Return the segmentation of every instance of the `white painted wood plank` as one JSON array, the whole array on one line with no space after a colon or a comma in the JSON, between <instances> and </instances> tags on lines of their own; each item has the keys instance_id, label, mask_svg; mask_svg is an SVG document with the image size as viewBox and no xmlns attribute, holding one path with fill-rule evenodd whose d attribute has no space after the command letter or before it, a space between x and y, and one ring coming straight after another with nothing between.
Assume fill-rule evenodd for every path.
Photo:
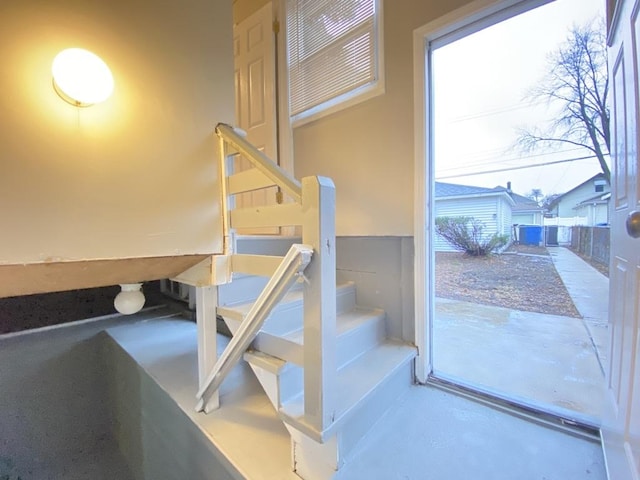
<instances>
[{"instance_id":1,"label":"white painted wood plank","mask_svg":"<svg viewBox=\"0 0 640 480\"><path fill-rule=\"evenodd\" d=\"M274 182L257 169L253 168L235 174L228 177L228 186L227 190L230 195L252 191L274 186Z\"/></svg>"},{"instance_id":2,"label":"white painted wood plank","mask_svg":"<svg viewBox=\"0 0 640 480\"><path fill-rule=\"evenodd\" d=\"M213 286L207 286L203 287L196 287L196 313L197 329L198 351L198 369L199 387L202 388L217 359L217 330L216 317L217 295L217 287ZM208 400L205 410L207 413L219 407L219 396L217 391Z\"/></svg>"},{"instance_id":3,"label":"white painted wood plank","mask_svg":"<svg viewBox=\"0 0 640 480\"><path fill-rule=\"evenodd\" d=\"M302 209L301 205L294 203L277 205L267 206L259 206L243 209L235 209L230 212L231 227L234 229L245 228L266 227L296 225L302 224Z\"/></svg>"},{"instance_id":4,"label":"white painted wood plank","mask_svg":"<svg viewBox=\"0 0 640 480\"><path fill-rule=\"evenodd\" d=\"M321 432L326 430L335 418L336 408L335 400L337 375L336 318L335 193L335 186L330 179L322 177L306 177L302 180L303 192L303 243L313 247L314 255L304 274L309 282L305 284L304 295L304 411L305 421L312 425L313 429Z\"/></svg>"},{"instance_id":5,"label":"white painted wood plank","mask_svg":"<svg viewBox=\"0 0 640 480\"><path fill-rule=\"evenodd\" d=\"M243 254L238 254L231 257L231 268L234 273L245 273L245 274L271 277L279 266L284 257L278 256L257 255Z\"/></svg>"},{"instance_id":6,"label":"white painted wood plank","mask_svg":"<svg viewBox=\"0 0 640 480\"><path fill-rule=\"evenodd\" d=\"M227 191L227 182L220 180L221 196L221 204L223 241L223 254L228 255L233 253L233 246L229 215L229 209L233 207L233 198L230 198ZM218 142L218 153L219 157L218 168L218 178L223 179L227 178L229 171L229 166L231 162L230 157L227 152L227 146L223 138L219 137Z\"/></svg>"}]
</instances>

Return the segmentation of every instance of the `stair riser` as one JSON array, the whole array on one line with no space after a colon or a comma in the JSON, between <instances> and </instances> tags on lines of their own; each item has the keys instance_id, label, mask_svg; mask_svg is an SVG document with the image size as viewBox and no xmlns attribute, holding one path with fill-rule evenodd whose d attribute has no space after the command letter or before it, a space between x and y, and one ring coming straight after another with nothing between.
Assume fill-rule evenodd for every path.
<instances>
[{"instance_id":1,"label":"stair riser","mask_svg":"<svg viewBox=\"0 0 640 480\"><path fill-rule=\"evenodd\" d=\"M294 365L288 365L286 369L278 375L279 395L279 401L277 404L278 410L283 403L293 400L292 399L296 396L300 395L304 387L304 373L303 369Z\"/></svg>"},{"instance_id":2,"label":"stair riser","mask_svg":"<svg viewBox=\"0 0 640 480\"><path fill-rule=\"evenodd\" d=\"M292 436L292 453L294 457L294 465L296 473L306 480L324 480L331 479L337 476L339 470L363 438L373 427L409 389L413 381L413 360L408 360L376 387L375 391L344 424L340 430L323 444L316 442L290 426L288 428Z\"/></svg>"},{"instance_id":3,"label":"stair riser","mask_svg":"<svg viewBox=\"0 0 640 480\"><path fill-rule=\"evenodd\" d=\"M368 321L359 325L357 328L351 329L339 335L337 343L337 358L338 368L340 368L359 356L382 342L386 337L386 329L385 320L386 316L384 313L373 317Z\"/></svg>"},{"instance_id":4,"label":"stair riser","mask_svg":"<svg viewBox=\"0 0 640 480\"><path fill-rule=\"evenodd\" d=\"M338 433L340 456L341 460L347 458L353 450L367 433L372 430L375 423L397 403L406 392L410 389L414 382L414 360L410 359L396 369L393 374L384 380L345 424Z\"/></svg>"},{"instance_id":5,"label":"stair riser","mask_svg":"<svg viewBox=\"0 0 640 480\"><path fill-rule=\"evenodd\" d=\"M248 302L255 300L268 282L269 278L249 275L236 275L231 283L218 286L218 305L222 306Z\"/></svg>"},{"instance_id":6,"label":"stair riser","mask_svg":"<svg viewBox=\"0 0 640 480\"><path fill-rule=\"evenodd\" d=\"M273 311L262 327L261 331L269 333L273 335L285 335L291 332L301 329L303 325L303 300L279 304ZM337 315L346 312L354 308L356 299L355 294L355 288L350 285L337 289L336 304ZM219 313L222 315L233 333L236 329L240 322L240 315L234 314L227 315L225 309L221 309ZM237 322L237 326L232 324Z\"/></svg>"},{"instance_id":7,"label":"stair riser","mask_svg":"<svg viewBox=\"0 0 640 480\"><path fill-rule=\"evenodd\" d=\"M365 352L379 344L385 337L385 319L383 314L373 317L368 321L338 336L337 341L337 363L339 369ZM252 346L257 350L293 363L299 366L303 366L303 345L293 341L267 333L259 333Z\"/></svg>"}]
</instances>

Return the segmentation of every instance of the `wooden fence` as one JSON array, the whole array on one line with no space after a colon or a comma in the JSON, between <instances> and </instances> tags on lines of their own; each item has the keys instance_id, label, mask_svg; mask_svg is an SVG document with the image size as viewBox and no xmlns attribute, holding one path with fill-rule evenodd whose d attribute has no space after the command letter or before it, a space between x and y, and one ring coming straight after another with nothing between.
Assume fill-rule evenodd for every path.
<instances>
[{"instance_id":1,"label":"wooden fence","mask_svg":"<svg viewBox=\"0 0 640 480\"><path fill-rule=\"evenodd\" d=\"M584 226L574 226L571 230L571 248L595 261L607 266L609 265L610 253L610 227L606 226L598 226L594 227Z\"/></svg>"}]
</instances>

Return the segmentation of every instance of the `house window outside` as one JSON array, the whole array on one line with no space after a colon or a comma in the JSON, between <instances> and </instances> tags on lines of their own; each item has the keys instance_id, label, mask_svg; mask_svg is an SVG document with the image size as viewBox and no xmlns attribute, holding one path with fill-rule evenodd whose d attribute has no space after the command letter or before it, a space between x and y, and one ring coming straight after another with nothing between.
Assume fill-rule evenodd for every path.
<instances>
[{"instance_id":1,"label":"house window outside","mask_svg":"<svg viewBox=\"0 0 640 480\"><path fill-rule=\"evenodd\" d=\"M595 188L595 192L598 193L604 192L606 182L603 180L597 180L594 182Z\"/></svg>"},{"instance_id":2,"label":"house window outside","mask_svg":"<svg viewBox=\"0 0 640 480\"><path fill-rule=\"evenodd\" d=\"M381 0L286 0L286 22L289 83L289 105L291 120L294 125L302 124L364 100L383 92L383 79L381 27Z\"/></svg>"}]
</instances>

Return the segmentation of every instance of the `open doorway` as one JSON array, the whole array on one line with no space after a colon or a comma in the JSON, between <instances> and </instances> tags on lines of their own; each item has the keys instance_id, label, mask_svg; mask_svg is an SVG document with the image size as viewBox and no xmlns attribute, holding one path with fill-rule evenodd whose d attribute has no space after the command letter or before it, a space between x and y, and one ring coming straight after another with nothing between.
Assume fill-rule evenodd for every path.
<instances>
[{"instance_id":1,"label":"open doorway","mask_svg":"<svg viewBox=\"0 0 640 480\"><path fill-rule=\"evenodd\" d=\"M426 189L431 192L429 257L432 262L430 305L430 373L433 378L531 409L595 427L600 424L607 353L608 246L609 178L584 138L573 136L576 126L563 131L558 120L564 113L561 98L554 98L549 72L564 47L570 50L572 28L605 29L596 19L603 16L601 1L560 0L539 7L540 2L520 2L519 11L505 11L434 38L429 42L427 65L431 122L429 145L431 180ZM606 75L606 49L602 44L604 54L601 75ZM608 147L604 141L601 146L608 159ZM542 141L555 136L559 142Z\"/></svg>"}]
</instances>

